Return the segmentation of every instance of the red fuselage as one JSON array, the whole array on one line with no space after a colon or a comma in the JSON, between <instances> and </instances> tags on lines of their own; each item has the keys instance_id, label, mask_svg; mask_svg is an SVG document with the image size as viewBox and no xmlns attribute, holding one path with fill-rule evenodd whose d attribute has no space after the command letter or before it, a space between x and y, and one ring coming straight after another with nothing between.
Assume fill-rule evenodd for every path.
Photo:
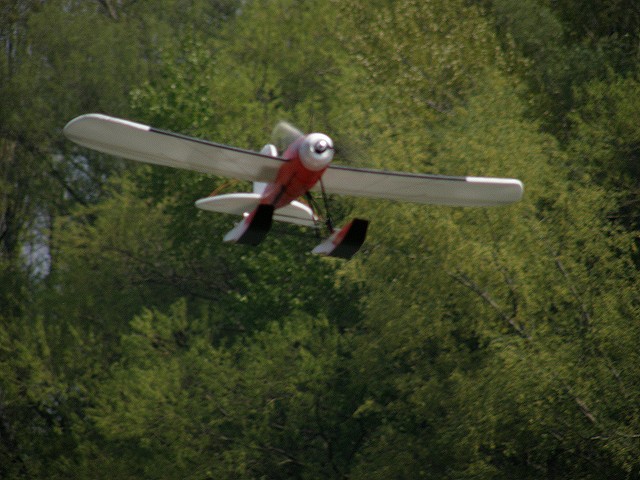
<instances>
[{"instance_id":1,"label":"red fuselage","mask_svg":"<svg viewBox=\"0 0 640 480\"><path fill-rule=\"evenodd\" d=\"M266 204L273 205L276 209L286 205L307 193L321 178L327 167L321 169L316 171L306 168L300 159L299 148L305 137L301 137L289 146L282 156L288 161L281 166L278 172L275 182L268 184L262 195L261 204Z\"/></svg>"}]
</instances>

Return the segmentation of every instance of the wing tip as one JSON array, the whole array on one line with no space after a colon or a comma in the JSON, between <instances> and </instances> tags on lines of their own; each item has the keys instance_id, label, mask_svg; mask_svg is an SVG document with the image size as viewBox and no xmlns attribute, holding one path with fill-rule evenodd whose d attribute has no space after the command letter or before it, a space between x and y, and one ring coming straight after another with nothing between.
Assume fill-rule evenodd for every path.
<instances>
[{"instance_id":1,"label":"wing tip","mask_svg":"<svg viewBox=\"0 0 640 480\"><path fill-rule=\"evenodd\" d=\"M63 134L69 139L73 140L79 127L81 127L83 123L85 123L87 119L93 118L100 114L83 114L72 119L64 126L63 130Z\"/></svg>"},{"instance_id":2,"label":"wing tip","mask_svg":"<svg viewBox=\"0 0 640 480\"><path fill-rule=\"evenodd\" d=\"M99 113L88 113L76 117L69 121L63 129L63 134L72 141L84 138L95 126L107 124L119 126L125 126L134 128L145 131L149 131L152 127L135 122Z\"/></svg>"},{"instance_id":3,"label":"wing tip","mask_svg":"<svg viewBox=\"0 0 640 480\"><path fill-rule=\"evenodd\" d=\"M499 187L503 187L503 194L501 200L498 204L507 204L517 202L522 199L524 192L524 186L523 182L517 179L509 178L479 177L466 177L465 180L470 183L477 184L484 184Z\"/></svg>"}]
</instances>

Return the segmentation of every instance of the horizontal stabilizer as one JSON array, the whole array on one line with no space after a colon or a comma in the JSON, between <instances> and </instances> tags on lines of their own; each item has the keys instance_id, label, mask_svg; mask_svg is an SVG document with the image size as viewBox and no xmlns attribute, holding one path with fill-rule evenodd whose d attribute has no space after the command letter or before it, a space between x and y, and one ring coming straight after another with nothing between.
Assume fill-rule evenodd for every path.
<instances>
[{"instance_id":1,"label":"horizontal stabilizer","mask_svg":"<svg viewBox=\"0 0 640 480\"><path fill-rule=\"evenodd\" d=\"M201 209L216 212L239 215L247 215L251 212L260 204L261 196L259 193L235 193L203 198L196 201L195 205ZM277 221L295 224L310 227L315 227L319 219L314 214L311 208L300 202L294 201L289 204L276 210L274 214L273 219Z\"/></svg>"}]
</instances>

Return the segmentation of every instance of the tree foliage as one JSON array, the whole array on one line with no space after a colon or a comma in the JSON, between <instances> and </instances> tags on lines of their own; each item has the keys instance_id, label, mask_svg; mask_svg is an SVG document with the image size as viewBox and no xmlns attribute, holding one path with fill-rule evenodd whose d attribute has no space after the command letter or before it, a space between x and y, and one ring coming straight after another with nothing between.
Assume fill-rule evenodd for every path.
<instances>
[{"instance_id":1,"label":"tree foliage","mask_svg":"<svg viewBox=\"0 0 640 480\"><path fill-rule=\"evenodd\" d=\"M0 478L637 478L640 473L640 426L638 252L638 22L634 2L602 2L596 6L577 0L390 1L278 0L273 2L164 0L152 3L105 0L74 2L0 2L0 244ZM282 119L335 136L338 162L442 174L522 178L526 191L522 203L493 209L433 207L356 199L330 199L340 222L355 213L373 221L363 250L350 262L319 259L307 253L319 240L302 228L280 227L257 249L220 243L234 219L197 210L192 202L211 193L250 189L247 183L159 167L134 165L76 147L60 136L66 120L96 110L190 135L257 150L268 141L273 124Z\"/></svg>"}]
</instances>

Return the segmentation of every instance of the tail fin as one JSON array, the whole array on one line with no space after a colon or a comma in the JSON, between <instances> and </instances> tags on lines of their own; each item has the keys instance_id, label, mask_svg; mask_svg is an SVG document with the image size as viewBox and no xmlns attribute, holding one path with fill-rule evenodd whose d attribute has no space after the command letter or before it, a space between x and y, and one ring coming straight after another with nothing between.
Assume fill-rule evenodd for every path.
<instances>
[{"instance_id":1,"label":"tail fin","mask_svg":"<svg viewBox=\"0 0 640 480\"><path fill-rule=\"evenodd\" d=\"M271 227L272 223L274 208L272 205L260 204L252 213L247 216L230 231L225 236L223 240L226 242L230 242L244 244L257 245L265 238Z\"/></svg>"},{"instance_id":2,"label":"tail fin","mask_svg":"<svg viewBox=\"0 0 640 480\"><path fill-rule=\"evenodd\" d=\"M350 259L360 248L365 240L369 221L356 218L351 222L338 231L334 232L330 237L313 249L312 253L315 254Z\"/></svg>"}]
</instances>

